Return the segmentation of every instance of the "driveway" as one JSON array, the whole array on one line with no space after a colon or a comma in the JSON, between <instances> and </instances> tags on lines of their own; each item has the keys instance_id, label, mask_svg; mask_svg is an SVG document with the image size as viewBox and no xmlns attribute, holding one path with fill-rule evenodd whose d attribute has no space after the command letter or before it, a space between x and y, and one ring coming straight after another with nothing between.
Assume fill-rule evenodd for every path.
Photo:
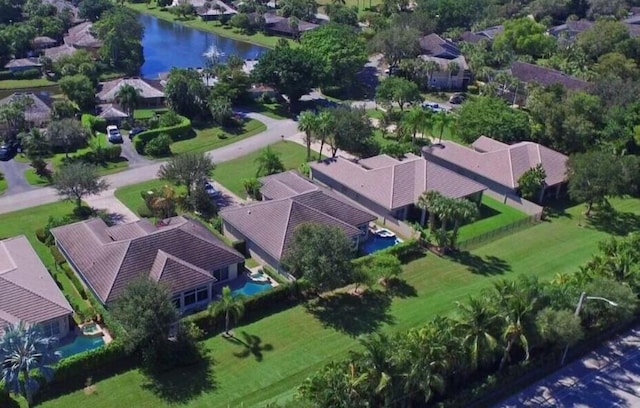
<instances>
[{"instance_id":1,"label":"driveway","mask_svg":"<svg viewBox=\"0 0 640 408\"><path fill-rule=\"evenodd\" d=\"M535 407L600 407L604 408L615 407L640 407L640 327L636 327L628 332L608 342L582 359L575 361L556 372L496 406L495 408Z\"/></svg>"},{"instance_id":2,"label":"driveway","mask_svg":"<svg viewBox=\"0 0 640 408\"><path fill-rule=\"evenodd\" d=\"M129 167L137 167L145 165L152 163L152 161L143 157L136 151L132 142L128 137L124 137L121 145L122 149L122 157L126 158L128 162Z\"/></svg>"},{"instance_id":3,"label":"driveway","mask_svg":"<svg viewBox=\"0 0 640 408\"><path fill-rule=\"evenodd\" d=\"M101 194L88 197L83 200L91 207L97 209L104 209L114 223L127 223L139 220L139 217L134 213L119 200L114 196L115 189L111 189L103 192Z\"/></svg>"},{"instance_id":4,"label":"driveway","mask_svg":"<svg viewBox=\"0 0 640 408\"><path fill-rule=\"evenodd\" d=\"M30 164L18 162L14 159L7 161L0 161L0 170L7 181L8 187L3 196L9 196L18 193L25 192L37 189L37 187L28 184L23 173L30 167Z\"/></svg>"}]
</instances>

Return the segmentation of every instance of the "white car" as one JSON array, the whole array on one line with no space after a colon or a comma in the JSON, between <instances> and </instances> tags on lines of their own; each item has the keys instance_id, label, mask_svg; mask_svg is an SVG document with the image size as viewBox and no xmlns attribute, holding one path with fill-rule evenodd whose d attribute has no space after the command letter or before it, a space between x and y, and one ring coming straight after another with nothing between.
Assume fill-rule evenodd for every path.
<instances>
[{"instance_id":1,"label":"white car","mask_svg":"<svg viewBox=\"0 0 640 408\"><path fill-rule=\"evenodd\" d=\"M116 143L123 143L123 139L121 134L117 126L113 125L110 125L106 127L107 133L108 141L115 144Z\"/></svg>"}]
</instances>

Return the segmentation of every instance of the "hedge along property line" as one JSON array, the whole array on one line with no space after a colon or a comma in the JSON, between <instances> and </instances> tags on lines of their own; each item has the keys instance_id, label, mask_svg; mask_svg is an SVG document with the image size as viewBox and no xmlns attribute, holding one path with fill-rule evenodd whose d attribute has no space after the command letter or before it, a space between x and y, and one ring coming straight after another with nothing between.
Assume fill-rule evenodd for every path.
<instances>
[{"instance_id":1,"label":"hedge along property line","mask_svg":"<svg viewBox=\"0 0 640 408\"><path fill-rule=\"evenodd\" d=\"M173 126L148 130L137 134L134 138L134 147L139 154L144 154L144 148L149 141L164 133L170 136L173 141L179 140L179 137L190 131L192 127L190 119L180 116L182 122Z\"/></svg>"},{"instance_id":2,"label":"hedge along property line","mask_svg":"<svg viewBox=\"0 0 640 408\"><path fill-rule=\"evenodd\" d=\"M392 255L397 257L401 263L405 264L419 257L423 256L424 251L420 244L417 240L408 240L403 242L368 255L363 256L352 260L352 265L355 267L360 267L367 264L375 257L381 255Z\"/></svg>"},{"instance_id":3,"label":"hedge along property line","mask_svg":"<svg viewBox=\"0 0 640 408\"><path fill-rule=\"evenodd\" d=\"M107 124L106 119L96 116L88 114L82 114L81 119L81 124L89 131L90 131L92 136L97 132L105 132Z\"/></svg>"}]
</instances>

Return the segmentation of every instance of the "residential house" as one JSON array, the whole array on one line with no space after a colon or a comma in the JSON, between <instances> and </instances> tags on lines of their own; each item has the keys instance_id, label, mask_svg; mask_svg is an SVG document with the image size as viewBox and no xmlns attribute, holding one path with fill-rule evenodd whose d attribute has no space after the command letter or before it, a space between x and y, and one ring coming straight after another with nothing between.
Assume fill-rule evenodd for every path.
<instances>
[{"instance_id":1,"label":"residential house","mask_svg":"<svg viewBox=\"0 0 640 408\"><path fill-rule=\"evenodd\" d=\"M37 51L42 50L56 46L58 43L58 41L50 37L44 36L39 36L34 38L31 42L33 49Z\"/></svg>"},{"instance_id":2,"label":"residential house","mask_svg":"<svg viewBox=\"0 0 640 408\"><path fill-rule=\"evenodd\" d=\"M116 97L120 89L126 85L130 85L139 91L140 99L139 107L150 108L156 108L164 106L165 97L160 80L149 80L136 77L130 78L120 78L105 82L99 83L99 91L96 96L100 104L112 104L122 111L123 111L117 104Z\"/></svg>"},{"instance_id":3,"label":"residential house","mask_svg":"<svg viewBox=\"0 0 640 408\"><path fill-rule=\"evenodd\" d=\"M471 73L465 58L457 46L452 42L443 38L436 34L430 34L420 38L419 42L421 51L419 58L425 61L434 61L437 65L439 69L431 74L426 85L431 88L440 89L461 89L465 88L471 79ZM453 66L457 69L452 70Z\"/></svg>"},{"instance_id":4,"label":"residential house","mask_svg":"<svg viewBox=\"0 0 640 408\"><path fill-rule=\"evenodd\" d=\"M0 240L0 336L3 332L5 327L22 321L39 326L45 336L65 337L69 331L70 320L73 310L69 303L25 236L21 236Z\"/></svg>"},{"instance_id":5,"label":"residential house","mask_svg":"<svg viewBox=\"0 0 640 408\"><path fill-rule=\"evenodd\" d=\"M58 60L64 56L71 55L77 51L77 49L73 47L66 44L63 44L58 46L45 49L44 52L44 56L54 62Z\"/></svg>"},{"instance_id":6,"label":"residential house","mask_svg":"<svg viewBox=\"0 0 640 408\"><path fill-rule=\"evenodd\" d=\"M526 84L534 83L546 87L551 85L558 84L570 91L585 91L589 89L589 83L583 80L568 75L560 71L524 62L516 61L511 65L510 70L511 75L520 81Z\"/></svg>"},{"instance_id":7,"label":"residential house","mask_svg":"<svg viewBox=\"0 0 640 408\"><path fill-rule=\"evenodd\" d=\"M192 4L196 7L196 11L199 17L200 16L202 20L207 21L225 19L229 18L234 15L237 14L237 10L236 10L224 2L220 0L214 0L213 2L209 2L200 0L191 0L191 4Z\"/></svg>"},{"instance_id":8,"label":"residential house","mask_svg":"<svg viewBox=\"0 0 640 408\"><path fill-rule=\"evenodd\" d=\"M423 148L423 156L431 163L435 163L457 173L481 183L490 190L501 195L518 195L518 180L525 172L541 164L546 174L545 182L539 197L539 202L547 195L553 194L557 197L561 193L566 181L566 166L567 156L537 143L529 142L521 142L511 145L503 143L485 136L480 136L469 148L451 141L443 141L439 144Z\"/></svg>"},{"instance_id":9,"label":"residential house","mask_svg":"<svg viewBox=\"0 0 640 408\"><path fill-rule=\"evenodd\" d=\"M341 157L334 158L310 164L312 179L327 186L357 202L383 219L404 221L416 212L416 204L420 196L426 191L434 190L450 198L467 198L475 202L480 202L485 186L440 165L430 162L419 156L407 154L404 159L399 160L387 155L380 155L354 162ZM420 210L420 222L424 224L426 214L424 210Z\"/></svg>"},{"instance_id":10,"label":"residential house","mask_svg":"<svg viewBox=\"0 0 640 408\"><path fill-rule=\"evenodd\" d=\"M0 99L0 106L21 100L22 99L26 99L27 106L24 112L24 117L27 127L33 127L44 128L50 122L52 110L53 100L48 94L44 92L36 94L34 93L26 93L16 92L3 99Z\"/></svg>"},{"instance_id":11,"label":"residential house","mask_svg":"<svg viewBox=\"0 0 640 408\"><path fill-rule=\"evenodd\" d=\"M45 0L45 3L51 4L56 8L58 13L61 13L67 11L71 14L71 21L72 25L76 25L84 21L78 17L79 13L79 10L77 6L78 2L77 1L73 2L64 0Z\"/></svg>"},{"instance_id":12,"label":"residential house","mask_svg":"<svg viewBox=\"0 0 640 408\"><path fill-rule=\"evenodd\" d=\"M102 46L102 42L93 35L91 22L84 22L69 29L67 34L63 37L64 44L77 49L85 49L94 53Z\"/></svg>"},{"instance_id":13,"label":"residential house","mask_svg":"<svg viewBox=\"0 0 640 408\"><path fill-rule=\"evenodd\" d=\"M38 58L29 57L27 58L11 59L8 63L4 65L4 68L14 73L22 72L32 70L39 70L42 68L42 64Z\"/></svg>"},{"instance_id":14,"label":"residential house","mask_svg":"<svg viewBox=\"0 0 640 408\"><path fill-rule=\"evenodd\" d=\"M241 239L245 241L247 250L254 257L263 261L287 276L280 263L282 256L286 253L296 229L302 224L311 223L328 225L340 228L353 241L355 250L367 237L369 223L378 218L333 193L320 188L293 171L289 171L260 179L262 186L261 190L263 201L240 207L228 208L221 211L225 235L233 239Z\"/></svg>"},{"instance_id":15,"label":"residential house","mask_svg":"<svg viewBox=\"0 0 640 408\"><path fill-rule=\"evenodd\" d=\"M127 285L139 278L145 277L167 286L171 292L177 308L182 311L204 308L214 297L214 289L216 285L236 278L244 260L242 255L227 246L210 232L205 226L194 220L179 216L163 220L155 226L146 220L108 227L101 219L97 218L55 228L51 231L61 252L84 283L103 304L110 305L121 296Z\"/></svg>"},{"instance_id":16,"label":"residential house","mask_svg":"<svg viewBox=\"0 0 640 408\"><path fill-rule=\"evenodd\" d=\"M282 17L274 12L268 12L263 14L265 30L268 34L292 37L298 37L305 32L313 30L320 26L317 24L301 20L297 20L297 27L292 24L291 18ZM254 25L259 17L258 13L249 13L249 17Z\"/></svg>"},{"instance_id":17,"label":"residential house","mask_svg":"<svg viewBox=\"0 0 640 408\"><path fill-rule=\"evenodd\" d=\"M466 42L475 43L479 43L483 41L492 42L496 36L504 31L504 25L499 25L497 26L490 27L483 30L474 32L470 31L466 31L462 33L460 37L461 41Z\"/></svg>"},{"instance_id":18,"label":"residential house","mask_svg":"<svg viewBox=\"0 0 640 408\"><path fill-rule=\"evenodd\" d=\"M548 33L566 44L570 44L576 39L578 35L592 27L596 23L585 19L581 19L579 20L569 20L564 24L552 27L548 31ZM635 37L640 36L640 16L633 16L621 21L627 28L631 37Z\"/></svg>"}]
</instances>

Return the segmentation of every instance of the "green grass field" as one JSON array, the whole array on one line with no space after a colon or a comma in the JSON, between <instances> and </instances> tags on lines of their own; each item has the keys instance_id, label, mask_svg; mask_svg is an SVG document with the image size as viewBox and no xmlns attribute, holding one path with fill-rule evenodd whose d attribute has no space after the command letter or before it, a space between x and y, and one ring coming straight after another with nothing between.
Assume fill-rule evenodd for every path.
<instances>
[{"instance_id":1,"label":"green grass field","mask_svg":"<svg viewBox=\"0 0 640 408\"><path fill-rule=\"evenodd\" d=\"M267 402L291 398L296 388L305 377L329 361L341 358L357 346L355 337L378 329L388 332L404 330L423 324L437 315L454 313L456 302L490 287L496 279L513 278L520 274L533 274L543 279L549 279L557 273L572 272L591 257L599 241L607 236L607 232L588 226L580 227L582 205L561 213L536 226L490 243L472 252L452 258L441 258L431 254L405 265L403 276L407 284L405 295L391 299L378 295L377 302L370 302L364 307L351 297L343 296L342 302L337 304L330 318L322 319L310 307L298 306L235 329L236 336L251 335L258 346L253 348L253 353L243 353L245 346L224 339L220 336L207 339L205 343L213 361L206 370L188 369L166 374L165 378L152 382L138 371L134 370L95 383L96 393L87 396L82 390L39 404L43 408L77 407L90 405L94 408L109 408L115 406L154 407L243 407L263 406ZM620 211L640 213L640 200L614 200L614 206Z\"/></svg>"},{"instance_id":2,"label":"green grass field","mask_svg":"<svg viewBox=\"0 0 640 408\"><path fill-rule=\"evenodd\" d=\"M145 204L141 194L142 192L162 188L164 185L171 184L163 180L155 179L148 181L119 188L115 190L115 196L129 208L138 215L140 215L138 209ZM182 194L186 191L184 186L176 187L176 193Z\"/></svg>"},{"instance_id":3,"label":"green grass field","mask_svg":"<svg viewBox=\"0 0 640 408\"><path fill-rule=\"evenodd\" d=\"M1 180L0 178L0 194L4 193L8 187L8 184L6 179L2 178Z\"/></svg>"},{"instance_id":4,"label":"green grass field","mask_svg":"<svg viewBox=\"0 0 640 408\"><path fill-rule=\"evenodd\" d=\"M253 119L248 119L241 128L235 129L227 129L216 126L199 129L194 127L196 135L194 138L179 141L171 144L171 149L172 153L177 154L188 152L204 152L225 146L255 135L266 130L266 126L261 122ZM219 135L224 135L222 139Z\"/></svg>"},{"instance_id":5,"label":"green grass field","mask_svg":"<svg viewBox=\"0 0 640 408\"><path fill-rule=\"evenodd\" d=\"M0 81L0 89L5 90L13 89L36 88L47 87L55 84L55 82L50 81L44 78L39 78L35 79L9 79Z\"/></svg>"},{"instance_id":6,"label":"green grass field","mask_svg":"<svg viewBox=\"0 0 640 408\"><path fill-rule=\"evenodd\" d=\"M496 200L484 194L482 200L479 217L475 222L462 226L459 231L459 242L476 237L480 235L484 234L528 217L528 215Z\"/></svg>"},{"instance_id":7,"label":"green grass field","mask_svg":"<svg viewBox=\"0 0 640 408\"><path fill-rule=\"evenodd\" d=\"M34 169L33 168L29 168L25 170L24 175L26 180L28 184L35 186L45 186L50 184L50 181L41 177L36 174Z\"/></svg>"}]
</instances>

